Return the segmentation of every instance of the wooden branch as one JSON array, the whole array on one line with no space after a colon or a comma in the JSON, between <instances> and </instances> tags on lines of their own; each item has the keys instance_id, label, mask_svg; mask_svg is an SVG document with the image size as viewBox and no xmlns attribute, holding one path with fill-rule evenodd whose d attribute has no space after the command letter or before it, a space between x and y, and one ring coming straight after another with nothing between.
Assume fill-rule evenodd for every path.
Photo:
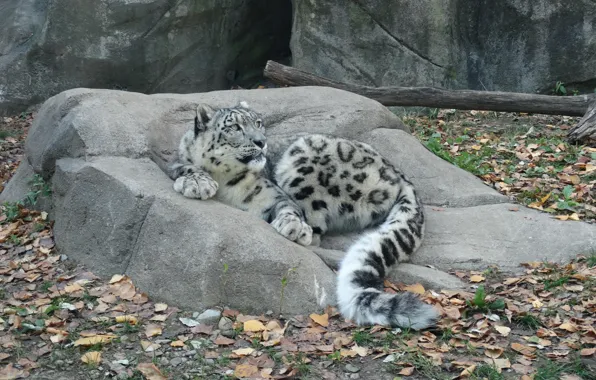
<instances>
[{"instance_id":1,"label":"wooden branch","mask_svg":"<svg viewBox=\"0 0 596 380\"><path fill-rule=\"evenodd\" d=\"M272 61L268 61L264 70L264 76L280 85L301 86L326 86L349 91L375 100L386 106L420 106L438 108L453 108L463 110L490 110L495 111L536 113L575 116L584 116L590 104L596 97L592 95L564 96L555 96L502 92L492 92L465 90L457 90L451 91L437 88L425 87L370 87L343 83L330 80Z\"/></svg>"},{"instance_id":2,"label":"wooden branch","mask_svg":"<svg viewBox=\"0 0 596 380\"><path fill-rule=\"evenodd\" d=\"M586 140L591 139L596 141L596 100L590 106L588 110L584 116L579 122L576 126L569 130L568 137L570 141L574 142L578 142L582 140Z\"/></svg>"}]
</instances>

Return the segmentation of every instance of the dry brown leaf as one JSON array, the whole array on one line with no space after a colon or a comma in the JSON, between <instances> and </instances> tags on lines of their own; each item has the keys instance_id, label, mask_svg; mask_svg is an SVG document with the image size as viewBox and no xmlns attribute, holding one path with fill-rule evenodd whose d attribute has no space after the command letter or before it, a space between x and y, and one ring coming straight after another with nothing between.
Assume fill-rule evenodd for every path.
<instances>
[{"instance_id":1,"label":"dry brown leaf","mask_svg":"<svg viewBox=\"0 0 596 380\"><path fill-rule=\"evenodd\" d=\"M357 354L362 357L364 357L368 355L368 349L365 347L361 347L356 344L350 349Z\"/></svg>"},{"instance_id":2,"label":"dry brown leaf","mask_svg":"<svg viewBox=\"0 0 596 380\"><path fill-rule=\"evenodd\" d=\"M595 354L596 352L596 347L591 347L593 348L587 348L580 350L580 355L583 356L591 356Z\"/></svg>"},{"instance_id":3,"label":"dry brown leaf","mask_svg":"<svg viewBox=\"0 0 596 380\"><path fill-rule=\"evenodd\" d=\"M139 363L137 367L137 371L138 370L145 376L146 380L168 380L155 365L156 364L150 363Z\"/></svg>"},{"instance_id":4,"label":"dry brown leaf","mask_svg":"<svg viewBox=\"0 0 596 380\"><path fill-rule=\"evenodd\" d=\"M402 369L401 370L398 374L401 375L406 376L410 376L414 373L415 367L406 367Z\"/></svg>"},{"instance_id":5,"label":"dry brown leaf","mask_svg":"<svg viewBox=\"0 0 596 380\"><path fill-rule=\"evenodd\" d=\"M172 341L170 344L170 346L175 347L184 347L185 345L185 343L184 342L180 340L175 340L177 341Z\"/></svg>"},{"instance_id":6,"label":"dry brown leaf","mask_svg":"<svg viewBox=\"0 0 596 380\"><path fill-rule=\"evenodd\" d=\"M457 378L458 379L463 378L467 378L471 376L475 370L476 366L475 364L464 369Z\"/></svg>"},{"instance_id":7,"label":"dry brown leaf","mask_svg":"<svg viewBox=\"0 0 596 380\"><path fill-rule=\"evenodd\" d=\"M509 334L511 330L512 329L506 326L494 326L495 330L497 330L502 336L507 337Z\"/></svg>"},{"instance_id":8,"label":"dry brown leaf","mask_svg":"<svg viewBox=\"0 0 596 380\"><path fill-rule=\"evenodd\" d=\"M148 338L162 334L162 327L158 325L154 324L150 324L146 326L145 333L146 337Z\"/></svg>"},{"instance_id":9,"label":"dry brown leaf","mask_svg":"<svg viewBox=\"0 0 596 380\"><path fill-rule=\"evenodd\" d=\"M82 362L87 364L98 365L101 361L101 352L97 351L90 351L85 353L85 354L81 356L81 360Z\"/></svg>"},{"instance_id":10,"label":"dry brown leaf","mask_svg":"<svg viewBox=\"0 0 596 380\"><path fill-rule=\"evenodd\" d=\"M131 325L136 325L138 322L138 320L136 316L130 315L123 315L121 316L116 316L115 319L116 323L128 323Z\"/></svg>"},{"instance_id":11,"label":"dry brown leaf","mask_svg":"<svg viewBox=\"0 0 596 380\"><path fill-rule=\"evenodd\" d=\"M1 369L0 370L0 379L5 380L9 380L25 378L29 376L29 374L27 371L15 368L14 368L12 363L9 363L8 365Z\"/></svg>"},{"instance_id":12,"label":"dry brown leaf","mask_svg":"<svg viewBox=\"0 0 596 380\"><path fill-rule=\"evenodd\" d=\"M227 338L221 335L219 335L214 341L215 344L220 345L230 345L235 343L235 340Z\"/></svg>"},{"instance_id":13,"label":"dry brown leaf","mask_svg":"<svg viewBox=\"0 0 596 380\"><path fill-rule=\"evenodd\" d=\"M565 330L569 332L574 332L578 331L578 330L577 326L571 323L564 323L557 327L559 329Z\"/></svg>"},{"instance_id":14,"label":"dry brown leaf","mask_svg":"<svg viewBox=\"0 0 596 380\"><path fill-rule=\"evenodd\" d=\"M485 277L484 277L480 275L474 275L470 277L470 282L476 283L481 282L485 280Z\"/></svg>"},{"instance_id":15,"label":"dry brown leaf","mask_svg":"<svg viewBox=\"0 0 596 380\"><path fill-rule=\"evenodd\" d=\"M74 342L74 346L89 346L97 344L101 344L110 343L112 339L113 341L117 336L112 334L108 334L106 335L94 335L86 337L81 338L77 340Z\"/></svg>"},{"instance_id":16,"label":"dry brown leaf","mask_svg":"<svg viewBox=\"0 0 596 380\"><path fill-rule=\"evenodd\" d=\"M504 351L503 348L498 347L494 346L489 346L491 347L487 347L484 351L485 356L490 357L488 358L496 359L500 357Z\"/></svg>"},{"instance_id":17,"label":"dry brown leaf","mask_svg":"<svg viewBox=\"0 0 596 380\"><path fill-rule=\"evenodd\" d=\"M140 343L142 347L144 352L153 352L161 347L160 344L151 342L146 340L141 340L141 342Z\"/></svg>"},{"instance_id":18,"label":"dry brown leaf","mask_svg":"<svg viewBox=\"0 0 596 380\"><path fill-rule=\"evenodd\" d=\"M569 291L574 292L582 292L584 289L585 288L581 285L566 285L568 284L564 285L564 288Z\"/></svg>"},{"instance_id":19,"label":"dry brown leaf","mask_svg":"<svg viewBox=\"0 0 596 380\"><path fill-rule=\"evenodd\" d=\"M121 281L127 277L123 275L113 275L109 282L111 284L113 284Z\"/></svg>"},{"instance_id":20,"label":"dry brown leaf","mask_svg":"<svg viewBox=\"0 0 596 380\"><path fill-rule=\"evenodd\" d=\"M329 325L328 314L326 313L321 315L315 314L314 313L310 315L310 318L315 322L321 326L326 327Z\"/></svg>"},{"instance_id":21,"label":"dry brown leaf","mask_svg":"<svg viewBox=\"0 0 596 380\"><path fill-rule=\"evenodd\" d=\"M406 291L418 294L422 294L421 295L425 293L425 289L422 284L418 283L415 284L406 286L401 289L404 291Z\"/></svg>"},{"instance_id":22,"label":"dry brown leaf","mask_svg":"<svg viewBox=\"0 0 596 380\"><path fill-rule=\"evenodd\" d=\"M155 311L156 312L161 312L167 310L168 306L167 304L163 303L158 303L154 305Z\"/></svg>"},{"instance_id":23,"label":"dry brown leaf","mask_svg":"<svg viewBox=\"0 0 596 380\"><path fill-rule=\"evenodd\" d=\"M247 364L240 364L238 365L237 365L234 371L234 375L238 378L248 378L255 377L255 375L259 374L259 372L258 367L253 365Z\"/></svg>"},{"instance_id":24,"label":"dry brown leaf","mask_svg":"<svg viewBox=\"0 0 596 380\"><path fill-rule=\"evenodd\" d=\"M244 348L233 350L232 352L237 355L243 357L241 356L246 356L251 354L256 351L254 350L256 349L249 347L245 348Z\"/></svg>"},{"instance_id":25,"label":"dry brown leaf","mask_svg":"<svg viewBox=\"0 0 596 380\"><path fill-rule=\"evenodd\" d=\"M266 329L265 325L261 322L257 320L247 320L249 321L245 321L243 327L244 331L252 332L256 332L263 331Z\"/></svg>"},{"instance_id":26,"label":"dry brown leaf","mask_svg":"<svg viewBox=\"0 0 596 380\"><path fill-rule=\"evenodd\" d=\"M536 348L528 346L523 345L518 343L512 343L511 346L512 349L524 355L531 355L535 350L536 352Z\"/></svg>"}]
</instances>

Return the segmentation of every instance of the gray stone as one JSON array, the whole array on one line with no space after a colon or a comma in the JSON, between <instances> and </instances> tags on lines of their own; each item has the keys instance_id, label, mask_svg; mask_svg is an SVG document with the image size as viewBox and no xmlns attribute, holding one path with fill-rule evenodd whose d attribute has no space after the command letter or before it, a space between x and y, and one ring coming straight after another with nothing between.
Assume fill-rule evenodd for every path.
<instances>
[{"instance_id":1,"label":"gray stone","mask_svg":"<svg viewBox=\"0 0 596 380\"><path fill-rule=\"evenodd\" d=\"M397 166L417 188L417 192L425 204L455 207L460 207L507 202L508 198L486 185L473 175L453 165L433 154L429 154L429 150L410 134L399 130L392 130L379 128L362 136L361 140L373 146L383 155Z\"/></svg>"},{"instance_id":2,"label":"gray stone","mask_svg":"<svg viewBox=\"0 0 596 380\"><path fill-rule=\"evenodd\" d=\"M226 317L222 317L219 321L218 324L218 328L223 332L229 331L233 329L233 324L232 320Z\"/></svg>"},{"instance_id":3,"label":"gray stone","mask_svg":"<svg viewBox=\"0 0 596 380\"><path fill-rule=\"evenodd\" d=\"M355 366L351 364L348 364L344 367L346 371L353 373L359 372L360 370L360 368Z\"/></svg>"},{"instance_id":4,"label":"gray stone","mask_svg":"<svg viewBox=\"0 0 596 380\"><path fill-rule=\"evenodd\" d=\"M177 357L170 360L170 365L175 366L177 366L186 362L187 360L186 358L182 357Z\"/></svg>"},{"instance_id":5,"label":"gray stone","mask_svg":"<svg viewBox=\"0 0 596 380\"><path fill-rule=\"evenodd\" d=\"M61 91L76 87L118 88L146 93L165 92L187 92L229 88L234 84L250 83L260 75L265 59L287 54L291 20L291 6L290 1L240 0L207 1L129 0L84 1L60 0L3 0L0 5L0 115L23 111L28 105L40 102Z\"/></svg>"},{"instance_id":6,"label":"gray stone","mask_svg":"<svg viewBox=\"0 0 596 380\"><path fill-rule=\"evenodd\" d=\"M210 309L206 310L202 313L198 315L197 320L202 323L207 324L216 324L219 320L221 316L221 311L217 309Z\"/></svg>"},{"instance_id":7,"label":"gray stone","mask_svg":"<svg viewBox=\"0 0 596 380\"><path fill-rule=\"evenodd\" d=\"M412 263L397 268L390 278L394 281L407 283L420 282L428 289L463 288L461 281L443 272L453 269L483 269L495 263L505 270L520 270L519 263L544 259L562 261L596 248L596 226L578 222L560 222L543 213L518 206L519 212L511 212L505 198L469 174L437 158L407 133L397 117L374 101L342 91L328 88L306 87L268 90L227 91L183 95L163 94L150 96L117 91L77 89L60 94L47 101L40 110L26 142L26 161L36 173L51 181L55 239L58 252L84 264L97 274L107 278L118 272L129 275L138 287L159 301L193 310L203 310L224 304L249 314L281 310L286 315L310 313L335 302L335 267L346 249L363 232L338 236L325 236L318 249L301 247L280 236L270 225L243 212L212 200L200 201L188 199L173 191L172 183L163 170L175 155L178 139L191 125L197 103L206 101L214 106L226 106L244 99L264 115L274 156L291 138L304 133L329 133L368 142L404 171L416 185L426 205L427 227L426 238L419 252L412 257ZM6 189L22 189L25 174L13 177ZM233 334L230 324L223 319L222 335ZM289 275L281 306L281 280ZM32 172L25 166L20 173Z\"/></svg>"},{"instance_id":8,"label":"gray stone","mask_svg":"<svg viewBox=\"0 0 596 380\"><path fill-rule=\"evenodd\" d=\"M592 1L582 0L554 1L550 0L505 0L498 3L473 0L440 0L412 1L371 0L364 2L343 2L295 1L291 46L293 66L334 80L376 86L421 86L526 92L551 91L558 79L591 93L596 85L594 24L596 9ZM560 59L572 55L574 60Z\"/></svg>"}]
</instances>

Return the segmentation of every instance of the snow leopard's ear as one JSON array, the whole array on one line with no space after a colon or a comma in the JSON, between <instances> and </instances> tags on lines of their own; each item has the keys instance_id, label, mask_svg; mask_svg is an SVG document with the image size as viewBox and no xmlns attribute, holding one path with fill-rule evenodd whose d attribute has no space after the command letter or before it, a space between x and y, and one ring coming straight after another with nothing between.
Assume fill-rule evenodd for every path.
<instances>
[{"instance_id":1,"label":"snow leopard's ear","mask_svg":"<svg viewBox=\"0 0 596 380\"><path fill-rule=\"evenodd\" d=\"M195 137L201 132L206 131L208 123L212 118L215 112L215 110L210 106L206 104L200 104L196 110L196 114L194 122L194 129Z\"/></svg>"},{"instance_id":2,"label":"snow leopard's ear","mask_svg":"<svg viewBox=\"0 0 596 380\"><path fill-rule=\"evenodd\" d=\"M236 107L238 108L242 108L246 110L248 110L250 109L249 104L245 101L240 101Z\"/></svg>"}]
</instances>

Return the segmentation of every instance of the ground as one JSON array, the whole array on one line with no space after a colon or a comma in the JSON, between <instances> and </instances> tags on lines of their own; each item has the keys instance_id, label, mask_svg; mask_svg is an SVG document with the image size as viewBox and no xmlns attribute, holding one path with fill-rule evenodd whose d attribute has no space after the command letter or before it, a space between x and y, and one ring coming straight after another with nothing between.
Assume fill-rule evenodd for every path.
<instances>
[{"instance_id":1,"label":"ground","mask_svg":"<svg viewBox=\"0 0 596 380\"><path fill-rule=\"evenodd\" d=\"M564 265L542 262L523 263L523 274L511 275L493 267L480 272L452 272L470 286L464 292L446 289L430 291L417 284L386 284L387 291L414 291L441 310L444 316L436 328L422 332L378 327L357 327L340 317L334 309L307 316L281 316L274 310L259 316L249 316L222 306L202 315L203 310L182 310L153 300L126 277L117 275L104 281L55 251L51 224L46 214L30 210L39 195L51 191L41 178L33 178L32 190L22 204L4 204L0 224L0 379L161 379L290 378L313 379L533 379L596 379L596 293L596 252L589 252ZM549 213L569 223L596 221L596 149L584 146L571 146L564 141L565 131L578 119L538 115L432 110L426 115L407 115L404 119L419 139L434 153L470 172L518 202ZM22 145L33 115L25 114L0 120L0 186L5 185L15 169L22 154Z\"/></svg>"}]
</instances>

